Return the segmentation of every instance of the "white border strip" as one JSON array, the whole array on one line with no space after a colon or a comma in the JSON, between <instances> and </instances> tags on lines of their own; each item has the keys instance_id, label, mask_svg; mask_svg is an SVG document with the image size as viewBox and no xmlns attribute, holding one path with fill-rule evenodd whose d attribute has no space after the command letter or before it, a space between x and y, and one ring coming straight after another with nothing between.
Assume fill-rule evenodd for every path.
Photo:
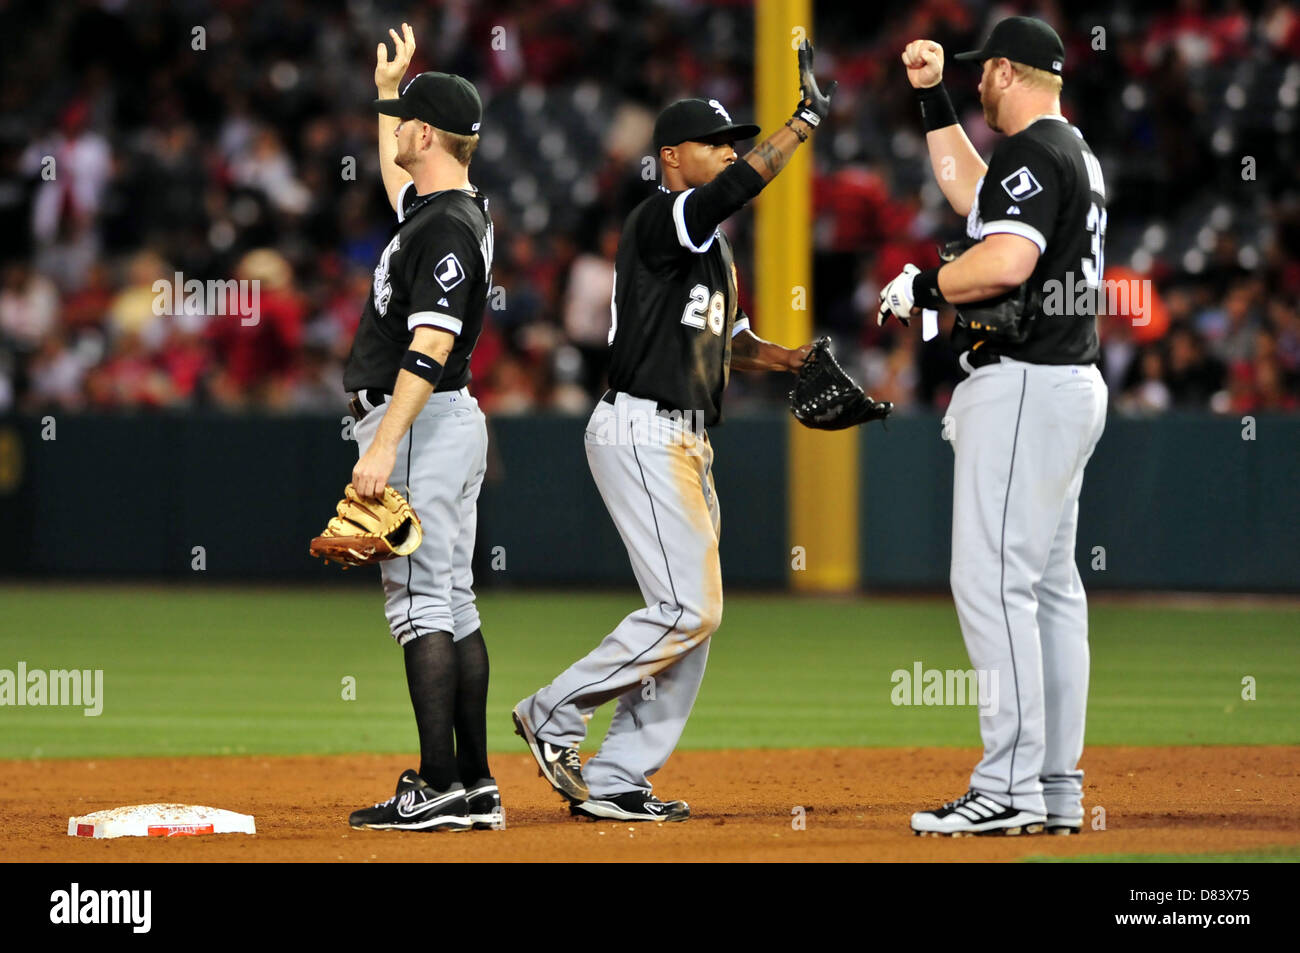
<instances>
[{"instance_id":1,"label":"white border strip","mask_svg":"<svg viewBox=\"0 0 1300 953\"><path fill-rule=\"evenodd\" d=\"M687 198L693 193L694 189L688 189L677 197L673 205L673 218L679 243L686 249L695 253L703 253L708 251L717 235L715 231L703 245L698 246L692 241L688 232L684 218L684 204Z\"/></svg>"},{"instance_id":2,"label":"white border strip","mask_svg":"<svg viewBox=\"0 0 1300 953\"><path fill-rule=\"evenodd\" d=\"M408 330L413 332L417 326L430 326L444 330L459 336L462 330L463 324L461 320L449 315L432 311L413 312L408 319Z\"/></svg>"},{"instance_id":3,"label":"white border strip","mask_svg":"<svg viewBox=\"0 0 1300 953\"><path fill-rule=\"evenodd\" d=\"M400 223L404 222L405 216L404 210L405 200L405 196L408 189L414 186L413 180L409 180L399 191L396 206L397 221Z\"/></svg>"},{"instance_id":4,"label":"white border strip","mask_svg":"<svg viewBox=\"0 0 1300 953\"><path fill-rule=\"evenodd\" d=\"M1046 252L1046 241L1041 232L1026 223L1013 220L999 220L984 223L981 228L979 236L981 240L991 234L1014 234L1032 241L1038 248L1041 254Z\"/></svg>"}]
</instances>

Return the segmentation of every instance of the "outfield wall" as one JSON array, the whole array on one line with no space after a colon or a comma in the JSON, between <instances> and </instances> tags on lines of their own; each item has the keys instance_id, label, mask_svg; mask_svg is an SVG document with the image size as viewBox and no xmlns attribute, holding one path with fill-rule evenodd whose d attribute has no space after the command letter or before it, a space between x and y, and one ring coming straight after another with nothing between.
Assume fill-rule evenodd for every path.
<instances>
[{"instance_id":1,"label":"outfield wall","mask_svg":"<svg viewBox=\"0 0 1300 953\"><path fill-rule=\"evenodd\" d=\"M193 412L185 415L60 415L54 420L29 417L0 421L0 507L7 545L0 547L0 573L30 577L197 578L303 581L340 577L306 555L307 542L324 524L356 457L342 417L237 417ZM1300 418L1259 416L1249 440L1239 419L1176 415L1153 420L1112 418L1089 468L1081 504L1078 559L1088 587L1125 589L1300 591ZM479 585L630 584L627 558L586 471L580 417L494 418L490 470L480 503ZM936 416L902 418L861 432L861 578L874 590L947 588L952 457ZM724 575L730 585L783 589L788 581L794 541L787 539L787 417L774 414L736 419L714 430L715 479L722 508ZM364 583L372 574L352 571L345 578Z\"/></svg>"}]
</instances>

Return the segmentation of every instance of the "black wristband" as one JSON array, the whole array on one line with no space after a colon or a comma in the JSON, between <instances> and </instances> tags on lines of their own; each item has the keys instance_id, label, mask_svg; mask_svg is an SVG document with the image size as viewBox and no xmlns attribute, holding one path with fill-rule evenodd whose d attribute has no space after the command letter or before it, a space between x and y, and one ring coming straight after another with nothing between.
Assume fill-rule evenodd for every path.
<instances>
[{"instance_id":1,"label":"black wristband","mask_svg":"<svg viewBox=\"0 0 1300 953\"><path fill-rule=\"evenodd\" d=\"M916 98L921 109L923 125L926 132L942 129L958 123L958 118L942 81L934 86L915 89Z\"/></svg>"},{"instance_id":2,"label":"black wristband","mask_svg":"<svg viewBox=\"0 0 1300 953\"><path fill-rule=\"evenodd\" d=\"M800 141L802 143L806 143L809 138L808 134L804 133L794 126L795 119L791 118L786 121L785 125L791 129Z\"/></svg>"},{"instance_id":3,"label":"black wristband","mask_svg":"<svg viewBox=\"0 0 1300 953\"><path fill-rule=\"evenodd\" d=\"M920 271L914 276L912 289L914 306L923 309L937 310L948 303L946 299L939 288L938 275L942 266Z\"/></svg>"},{"instance_id":4,"label":"black wristband","mask_svg":"<svg viewBox=\"0 0 1300 953\"><path fill-rule=\"evenodd\" d=\"M436 388L444 369L442 365L428 355L421 352L407 349L401 361L401 369L409 371L427 381Z\"/></svg>"}]
</instances>

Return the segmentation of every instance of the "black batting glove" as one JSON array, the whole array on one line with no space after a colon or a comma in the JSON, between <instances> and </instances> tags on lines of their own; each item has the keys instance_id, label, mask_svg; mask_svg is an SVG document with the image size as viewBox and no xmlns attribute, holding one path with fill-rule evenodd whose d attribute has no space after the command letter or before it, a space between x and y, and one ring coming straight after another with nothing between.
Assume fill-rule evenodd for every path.
<instances>
[{"instance_id":1,"label":"black batting glove","mask_svg":"<svg viewBox=\"0 0 1300 953\"><path fill-rule=\"evenodd\" d=\"M814 49L806 38L798 48L798 63L800 74L800 83L801 99L795 110L793 118L804 122L814 128L818 127L822 119L828 115L832 96L839 83L832 81L824 93L820 89L813 73Z\"/></svg>"}]
</instances>

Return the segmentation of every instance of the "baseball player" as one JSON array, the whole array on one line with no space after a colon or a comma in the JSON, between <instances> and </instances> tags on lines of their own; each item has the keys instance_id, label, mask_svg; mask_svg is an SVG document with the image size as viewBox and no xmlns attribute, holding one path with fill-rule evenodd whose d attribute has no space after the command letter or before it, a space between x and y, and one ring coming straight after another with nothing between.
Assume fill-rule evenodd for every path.
<instances>
[{"instance_id":1,"label":"baseball player","mask_svg":"<svg viewBox=\"0 0 1300 953\"><path fill-rule=\"evenodd\" d=\"M376 71L379 149L382 179L398 221L382 253L343 376L350 396L360 457L351 480L361 497L379 497L388 483L408 488L410 504L423 522L424 541L412 555L382 563L385 609L392 636L403 649L409 691L417 723L421 755L419 770L402 773L393 798L350 815L351 827L427 831L504 827L504 815L486 755L487 655L472 587L471 561L476 531L476 503L485 471L487 440L485 417L468 390L470 356L481 330L492 265L493 231L486 198L469 183L468 166L477 142L483 108L474 86L462 77L434 72L419 73L398 95L398 85L416 49L412 28L404 23L402 36L390 30L397 52L390 62L384 42L378 45Z\"/></svg>"},{"instance_id":2,"label":"baseball player","mask_svg":"<svg viewBox=\"0 0 1300 953\"><path fill-rule=\"evenodd\" d=\"M630 214L619 241L612 306L610 389L597 404L585 431L585 449L593 479L626 547L646 606L630 614L592 651L513 709L514 724L536 758L541 773L569 803L573 815L629 821L681 821L691 813L685 801L663 801L652 794L650 778L666 761L680 738L701 684L711 636L722 618L722 586L718 548L720 521L707 428L720 421L724 391L731 369L792 371L801 366L809 347L791 350L756 338L737 302L737 281L730 243L718 226L762 191L827 114L834 83L823 94L812 74L813 51L806 42L799 52L801 98L792 119L740 159L732 144L758 134L758 126L735 123L717 100L686 99L668 106L656 119L654 137L663 183ZM611 726L598 753L583 768L577 752L594 709L610 700L618 700Z\"/></svg>"},{"instance_id":3,"label":"baseball player","mask_svg":"<svg viewBox=\"0 0 1300 953\"><path fill-rule=\"evenodd\" d=\"M879 321L953 303L959 311L952 341L969 376L956 387L943 427L954 451L951 583L966 648L976 671L996 674L999 701L979 718L985 753L971 776L969 792L953 802L911 816L916 834L1076 833L1082 826L1082 753L1089 666L1086 598L1074 559L1079 496L1085 467L1103 431L1108 391L1097 368L1096 293L1102 277L1106 210L1102 169L1078 129L1062 118L1059 101L1064 53L1059 36L1041 20L1014 16L998 23L982 50L957 55L983 66L979 92L987 125L1004 135L985 164L959 125L942 82L943 49L927 39L910 42L901 56L920 104L935 179L954 210L965 217L969 249L947 264L923 271L910 264L882 290Z\"/></svg>"}]
</instances>

